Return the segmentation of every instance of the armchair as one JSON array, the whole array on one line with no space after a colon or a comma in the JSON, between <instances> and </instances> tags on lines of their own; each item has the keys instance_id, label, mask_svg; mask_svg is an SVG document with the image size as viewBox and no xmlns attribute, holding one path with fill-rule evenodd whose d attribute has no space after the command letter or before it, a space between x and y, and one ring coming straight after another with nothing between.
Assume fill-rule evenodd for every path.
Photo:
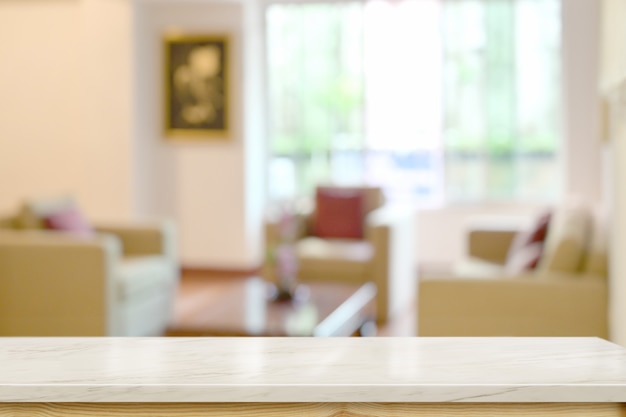
<instances>
[{"instance_id":1,"label":"armchair","mask_svg":"<svg viewBox=\"0 0 626 417\"><path fill-rule=\"evenodd\" d=\"M414 232L411 213L385 205L382 190L378 187L343 187L335 186L330 188L340 190L356 190L363 193L365 214L363 225L364 233L362 239L352 238L328 238L316 236L314 225L317 208L314 204L308 209L303 209L298 212L298 232L296 250L299 265L298 282L323 281L358 283L374 282L377 287L376 306L378 323L383 324L393 315L406 308L413 299L415 292L414 250L413 246ZM279 234L277 219L268 219L265 228L266 249L276 246ZM271 282L277 282L276 270L270 262L265 262L262 271L264 279Z\"/></svg>"},{"instance_id":2,"label":"armchair","mask_svg":"<svg viewBox=\"0 0 626 417\"><path fill-rule=\"evenodd\" d=\"M608 338L607 236L606 225L602 216L583 209L559 208L554 212L546 238L544 253L535 269L521 272L508 272L505 266L508 250L519 230L502 227L470 226L467 235L470 258L453 273L447 276L420 276L418 287L417 335L422 336L592 336Z\"/></svg>"},{"instance_id":3,"label":"armchair","mask_svg":"<svg viewBox=\"0 0 626 417\"><path fill-rule=\"evenodd\" d=\"M179 279L179 271L175 247L175 229L172 223L165 221L96 226L93 235L85 236L43 229L41 219L52 210L73 205L72 199L58 199L53 203L27 202L19 214L0 221L0 335L9 336L153 336L162 335L171 317L174 297Z\"/></svg>"}]
</instances>

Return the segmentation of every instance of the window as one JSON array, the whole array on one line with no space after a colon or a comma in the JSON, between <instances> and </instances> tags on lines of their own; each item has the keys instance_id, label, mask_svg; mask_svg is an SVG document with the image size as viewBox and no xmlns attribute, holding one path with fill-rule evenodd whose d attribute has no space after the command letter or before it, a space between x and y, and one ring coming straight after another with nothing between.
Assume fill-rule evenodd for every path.
<instances>
[{"instance_id":1,"label":"window","mask_svg":"<svg viewBox=\"0 0 626 417\"><path fill-rule=\"evenodd\" d=\"M547 200L557 197L559 185L558 152L560 133L560 29L558 0L379 0L363 2L273 4L266 9L270 132L270 189L274 197L310 194L316 183L327 181L346 183L364 181L383 185L389 199L429 206L455 201L512 200L518 199Z\"/></svg>"}]
</instances>

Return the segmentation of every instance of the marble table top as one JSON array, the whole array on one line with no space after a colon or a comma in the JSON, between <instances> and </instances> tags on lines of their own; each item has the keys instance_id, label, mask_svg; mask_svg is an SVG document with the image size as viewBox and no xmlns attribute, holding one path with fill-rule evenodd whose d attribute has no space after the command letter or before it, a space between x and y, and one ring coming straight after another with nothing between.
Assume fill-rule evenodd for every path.
<instances>
[{"instance_id":1,"label":"marble table top","mask_svg":"<svg viewBox=\"0 0 626 417\"><path fill-rule=\"evenodd\" d=\"M626 402L626 348L595 338L0 338L0 402L350 402Z\"/></svg>"}]
</instances>

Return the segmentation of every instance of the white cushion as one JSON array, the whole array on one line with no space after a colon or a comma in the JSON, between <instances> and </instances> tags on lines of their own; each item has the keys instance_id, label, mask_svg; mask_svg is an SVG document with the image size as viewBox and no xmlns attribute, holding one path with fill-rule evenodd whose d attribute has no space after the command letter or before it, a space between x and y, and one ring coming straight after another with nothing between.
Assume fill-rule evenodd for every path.
<instances>
[{"instance_id":1,"label":"white cushion","mask_svg":"<svg viewBox=\"0 0 626 417\"><path fill-rule=\"evenodd\" d=\"M490 262L477 258L468 258L454 267L454 275L459 277L476 278L480 278L501 277L506 272L503 265Z\"/></svg>"},{"instance_id":2,"label":"white cushion","mask_svg":"<svg viewBox=\"0 0 626 417\"><path fill-rule=\"evenodd\" d=\"M338 261L361 262L370 262L373 255L373 249L370 243L362 240L340 239L324 239L313 237L309 237L299 240L296 247L299 259L308 259L314 261Z\"/></svg>"},{"instance_id":3,"label":"white cushion","mask_svg":"<svg viewBox=\"0 0 626 417\"><path fill-rule=\"evenodd\" d=\"M372 246L368 241L344 239L322 239L314 237L308 237L297 242L296 249L300 265L299 278L306 280L312 279L319 280L335 279L340 275L342 280L361 280L368 275L372 266L374 251Z\"/></svg>"}]
</instances>

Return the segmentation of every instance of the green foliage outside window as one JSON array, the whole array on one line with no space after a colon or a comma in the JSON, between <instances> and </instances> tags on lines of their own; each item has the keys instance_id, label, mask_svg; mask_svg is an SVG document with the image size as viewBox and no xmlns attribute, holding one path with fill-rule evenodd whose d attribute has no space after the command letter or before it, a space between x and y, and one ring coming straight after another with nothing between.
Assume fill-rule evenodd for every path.
<instances>
[{"instance_id":1,"label":"green foliage outside window","mask_svg":"<svg viewBox=\"0 0 626 417\"><path fill-rule=\"evenodd\" d=\"M448 194L470 198L507 198L522 194L552 196L557 183L555 162L559 144L560 75L559 0L441 0L442 66L442 131L443 149L446 156L446 186ZM364 56L366 46L363 13L366 2L324 3L316 4L278 4L269 7L267 16L270 107L270 146L273 154L296 157L310 165L298 166L300 180L310 185L315 183L318 174L330 166L330 155L337 150L367 150L366 131L367 83ZM415 136L416 149L420 138ZM538 171L543 177L532 176ZM421 52L407 50L406 54Z\"/></svg>"}]
</instances>

